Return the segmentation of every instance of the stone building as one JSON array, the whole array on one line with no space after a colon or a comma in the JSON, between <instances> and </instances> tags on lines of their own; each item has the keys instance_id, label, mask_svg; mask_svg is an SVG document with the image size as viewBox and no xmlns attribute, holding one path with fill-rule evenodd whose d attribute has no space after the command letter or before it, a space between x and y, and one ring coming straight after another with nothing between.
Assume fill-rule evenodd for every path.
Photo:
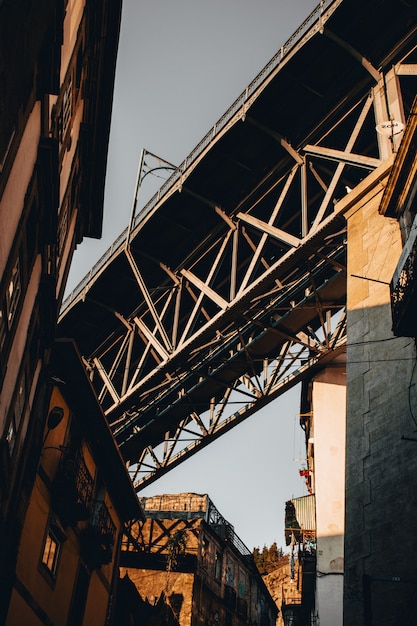
<instances>
[{"instance_id":1,"label":"stone building","mask_svg":"<svg viewBox=\"0 0 417 626\"><path fill-rule=\"evenodd\" d=\"M104 184L121 10L121 0L106 0L97 4L89 0L31 1L0 2L0 382L0 623L4 623L19 578L16 574L17 558L27 508L35 481L53 385L50 364L58 312L62 299L74 248L85 236L101 237ZM20 584L19 596L28 598Z\"/></svg>"},{"instance_id":2,"label":"stone building","mask_svg":"<svg viewBox=\"0 0 417 626\"><path fill-rule=\"evenodd\" d=\"M415 270L416 249L415 200L417 163L415 155L417 102L411 109L400 148L338 203L338 207L345 217L347 229L347 338L346 359L333 361L321 374L305 382L301 399L300 422L306 433L306 481L315 498L317 541L314 595L314 611L322 625L366 626L414 623L416 607L414 590L417 584L413 559L413 530L417 519L415 443L417 439L416 348L415 338L417 334Z\"/></svg>"},{"instance_id":3,"label":"stone building","mask_svg":"<svg viewBox=\"0 0 417 626\"><path fill-rule=\"evenodd\" d=\"M166 600L167 605L181 626L213 625L240 626L253 623L262 626L274 626L279 612L254 563L253 556L237 536L231 524L222 517L208 496L191 493L140 498L146 517L145 522L135 526L121 556L121 577L127 575L135 585L142 599L147 599L150 604L156 604L162 595ZM170 562L170 557L180 545L174 564Z\"/></svg>"},{"instance_id":4,"label":"stone building","mask_svg":"<svg viewBox=\"0 0 417 626\"><path fill-rule=\"evenodd\" d=\"M416 125L417 105L414 101L397 155L377 170L369 185L366 180L357 190L346 214L348 245L348 312L346 459L346 500L344 618L345 626L361 624L411 624L415 622L417 580L414 561L414 532L417 521L417 478L416 435L417 425L416 348L417 324L416 319Z\"/></svg>"},{"instance_id":5,"label":"stone building","mask_svg":"<svg viewBox=\"0 0 417 626\"><path fill-rule=\"evenodd\" d=\"M281 601L279 606L281 610L281 622L285 626L305 626L315 623L316 611L316 600L315 595L316 583L317 538L316 525L315 496L312 492L310 495L293 498L287 501L285 507L285 541L289 551L289 562L287 568L290 582L282 586Z\"/></svg>"},{"instance_id":6,"label":"stone building","mask_svg":"<svg viewBox=\"0 0 417 626\"><path fill-rule=\"evenodd\" d=\"M417 473L415 450L417 424L416 363L416 205L415 201L417 162L415 155L417 101L411 108L399 148L338 203L338 207L345 217L347 229L347 346L345 363L338 359L317 376L305 382L301 399L300 422L306 433L306 479L316 501L317 550L316 556L314 609L322 624L370 625L414 624L416 608L415 591L417 583L413 558L413 532L417 519Z\"/></svg>"}]
</instances>

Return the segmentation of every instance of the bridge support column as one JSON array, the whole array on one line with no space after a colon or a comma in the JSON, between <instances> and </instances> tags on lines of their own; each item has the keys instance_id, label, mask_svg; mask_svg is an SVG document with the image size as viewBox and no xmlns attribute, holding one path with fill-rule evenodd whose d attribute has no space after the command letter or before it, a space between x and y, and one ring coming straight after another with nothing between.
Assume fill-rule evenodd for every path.
<instances>
[{"instance_id":1,"label":"bridge support column","mask_svg":"<svg viewBox=\"0 0 417 626\"><path fill-rule=\"evenodd\" d=\"M385 160L389 158L393 152L397 152L403 133L403 129L405 122L405 116L400 87L395 67L385 75L381 74L381 78L377 86L373 88L374 107L375 117L380 155L381 160Z\"/></svg>"},{"instance_id":2,"label":"bridge support column","mask_svg":"<svg viewBox=\"0 0 417 626\"><path fill-rule=\"evenodd\" d=\"M402 249L400 229L397 220L380 215L379 208L389 168L387 164L372 174L375 185L369 185L366 193L358 187L347 217L348 274L347 281L347 406L346 429L346 497L344 626L371 626L367 617L372 613L372 624L382 626L395 623L407 623L415 613L415 587L379 582L372 585L372 597L367 597L370 588L362 582L370 578L392 580L396 577L414 578L415 564L410 555L414 553L417 500L417 457L414 442L404 441L403 436L415 432L411 392L415 373L415 349L412 339L393 336L389 284Z\"/></svg>"}]
</instances>

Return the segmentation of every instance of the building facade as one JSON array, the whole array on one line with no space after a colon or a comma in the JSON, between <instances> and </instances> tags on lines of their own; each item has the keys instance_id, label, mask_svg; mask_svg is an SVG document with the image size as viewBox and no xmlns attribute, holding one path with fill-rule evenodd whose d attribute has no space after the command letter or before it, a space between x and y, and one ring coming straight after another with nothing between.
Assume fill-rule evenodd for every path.
<instances>
[{"instance_id":1,"label":"building facade","mask_svg":"<svg viewBox=\"0 0 417 626\"><path fill-rule=\"evenodd\" d=\"M89 381L75 346L71 341L58 341L54 349L51 363L56 381L52 391L37 474L29 500L19 546L15 576L6 625L24 624L28 626L40 624L70 626L114 624L114 600L117 589L120 547L125 524L143 518L143 513L120 455Z\"/></svg>"},{"instance_id":2,"label":"building facade","mask_svg":"<svg viewBox=\"0 0 417 626\"><path fill-rule=\"evenodd\" d=\"M299 597L295 596L294 602L288 601L284 613L294 615L300 625L318 623L322 626L343 626L343 601L345 500L344 496L345 474L346 372L346 355L341 355L332 361L321 371L302 385L300 423L305 435L306 457L300 474L304 477L309 495L297 498L287 502L286 522L286 543L290 546L291 558L295 560L294 573L300 592Z\"/></svg>"},{"instance_id":3,"label":"building facade","mask_svg":"<svg viewBox=\"0 0 417 626\"><path fill-rule=\"evenodd\" d=\"M306 480L315 500L317 547L315 559L314 612L321 624L372 625L412 624L416 610L414 592L417 581L414 574L412 537L416 519L415 445L417 398L416 392L415 251L415 110L414 104L399 149L339 202L339 207L345 216L347 231L347 334L346 363L336 360L303 386L300 422L306 433ZM296 516L294 527L302 526L302 516ZM301 597L301 607L309 599Z\"/></svg>"},{"instance_id":4,"label":"building facade","mask_svg":"<svg viewBox=\"0 0 417 626\"><path fill-rule=\"evenodd\" d=\"M136 546L132 540L126 544L121 556L121 577L127 575L135 585L141 597L154 605L163 595L172 614L181 626L214 625L241 626L254 623L260 626L272 626L276 623L278 611L254 563L252 555L235 533L233 528L221 515L206 494L183 493L140 498L147 521L131 530L136 537ZM180 543L182 548L178 553L175 563L171 563L170 555Z\"/></svg>"},{"instance_id":5,"label":"building facade","mask_svg":"<svg viewBox=\"0 0 417 626\"><path fill-rule=\"evenodd\" d=\"M300 423L306 432L306 452L307 466L304 470L308 488L315 498L317 545L315 573L314 609L321 624L372 625L414 624L416 608L415 591L417 582L413 560L413 532L417 519L415 446L417 425L416 363L417 307L415 272L416 264L416 191L417 187L416 124L417 105L415 100L404 119L404 111L397 113L404 122L404 132L385 161L337 203L346 221L347 259L347 338L345 363L332 362L323 372L305 383L302 395ZM297 518L293 527L303 526Z\"/></svg>"},{"instance_id":6,"label":"building facade","mask_svg":"<svg viewBox=\"0 0 417 626\"><path fill-rule=\"evenodd\" d=\"M84 236L99 237L101 233L105 174L116 57L120 25L121 2L117 0L95 3L83 0L28 2L18 1L0 4L0 454L1 463L0 482L0 624L6 619L12 593L22 529L35 478L53 385L50 375L50 362L57 318L74 249Z\"/></svg>"},{"instance_id":7,"label":"building facade","mask_svg":"<svg viewBox=\"0 0 417 626\"><path fill-rule=\"evenodd\" d=\"M416 446L417 410L416 377L416 303L415 260L416 124L417 107L414 102L399 150L364 194L357 196L346 214L348 239L348 311L346 461L346 509L344 619L345 626L360 624L412 624L415 620L417 579L415 575L413 533L417 521Z\"/></svg>"}]
</instances>

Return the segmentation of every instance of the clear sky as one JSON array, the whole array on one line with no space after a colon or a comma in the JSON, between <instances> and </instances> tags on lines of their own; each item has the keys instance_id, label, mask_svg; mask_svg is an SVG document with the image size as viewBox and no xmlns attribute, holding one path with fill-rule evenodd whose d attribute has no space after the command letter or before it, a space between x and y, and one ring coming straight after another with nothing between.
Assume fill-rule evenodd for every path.
<instances>
[{"instance_id":1,"label":"clear sky","mask_svg":"<svg viewBox=\"0 0 417 626\"><path fill-rule=\"evenodd\" d=\"M318 4L318 0L178 0L123 0L122 24L118 56L106 184L103 235L100 241L86 239L76 251L68 283L67 293L77 284L128 224L134 192L140 153L143 148L174 164L180 164L269 60L296 30ZM299 474L305 454L302 431L298 425L299 391L296 387L142 491L140 495L184 492L208 493L221 514L234 526L236 532L248 548L269 546L273 541L284 548L284 513L286 499L307 494ZM141 190L138 209L148 200L163 181L147 176Z\"/></svg>"}]
</instances>

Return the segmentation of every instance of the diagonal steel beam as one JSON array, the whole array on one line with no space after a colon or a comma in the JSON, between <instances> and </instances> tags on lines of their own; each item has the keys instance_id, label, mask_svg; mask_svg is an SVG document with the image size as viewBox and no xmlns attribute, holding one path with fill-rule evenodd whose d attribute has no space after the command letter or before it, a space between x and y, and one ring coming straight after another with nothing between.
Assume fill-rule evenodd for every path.
<instances>
[{"instance_id":1,"label":"diagonal steel beam","mask_svg":"<svg viewBox=\"0 0 417 626\"><path fill-rule=\"evenodd\" d=\"M376 158L353 153L345 151L337 150L320 146L306 145L303 149L306 154L313 155L331 161L335 161L346 164L371 170L377 168L381 163L380 159L376 159Z\"/></svg>"},{"instance_id":2,"label":"diagonal steel beam","mask_svg":"<svg viewBox=\"0 0 417 626\"><path fill-rule=\"evenodd\" d=\"M294 248L300 245L302 240L288 233L283 230L273 226L263 221L248 214L240 213L237 216L240 220L270 235L289 246Z\"/></svg>"},{"instance_id":3,"label":"diagonal steel beam","mask_svg":"<svg viewBox=\"0 0 417 626\"><path fill-rule=\"evenodd\" d=\"M131 251L130 246L125 246L125 253L128 261L139 287L155 322L166 348L167 352L172 352L172 347L161 320L157 312L152 299L146 286Z\"/></svg>"}]
</instances>

